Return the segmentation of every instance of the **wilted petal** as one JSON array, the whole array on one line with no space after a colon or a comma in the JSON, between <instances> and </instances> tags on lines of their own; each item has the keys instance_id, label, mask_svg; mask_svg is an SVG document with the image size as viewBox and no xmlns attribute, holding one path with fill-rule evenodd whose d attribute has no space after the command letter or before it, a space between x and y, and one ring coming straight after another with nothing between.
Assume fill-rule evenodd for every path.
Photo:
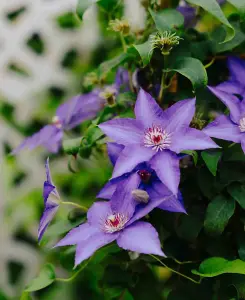
<instances>
[{"instance_id":1,"label":"wilted petal","mask_svg":"<svg viewBox=\"0 0 245 300\"><path fill-rule=\"evenodd\" d=\"M86 259L93 255L95 251L104 246L112 242L117 239L118 235L118 233L109 234L101 232L100 232L91 236L85 241L77 245L75 259L75 266L76 266Z\"/></svg>"},{"instance_id":2,"label":"wilted petal","mask_svg":"<svg viewBox=\"0 0 245 300\"><path fill-rule=\"evenodd\" d=\"M195 99L187 99L185 100L179 101L166 110L165 109L166 119L164 122L166 127L165 126L166 131L170 133L179 130L179 129L184 127L188 127L195 113Z\"/></svg>"},{"instance_id":3,"label":"wilted petal","mask_svg":"<svg viewBox=\"0 0 245 300\"><path fill-rule=\"evenodd\" d=\"M136 119L142 123L143 124L145 128L150 127L155 124L156 125L161 124L162 120L163 117L164 119L164 115L165 115L163 111L154 99L153 99L151 95L146 92L142 89L140 89L135 106L134 112L135 110Z\"/></svg>"},{"instance_id":4,"label":"wilted petal","mask_svg":"<svg viewBox=\"0 0 245 300\"><path fill-rule=\"evenodd\" d=\"M119 182L112 182L110 181L106 183L106 184L100 191L97 195L96 198L108 199L112 199L111 198L115 191L117 187L118 183Z\"/></svg>"},{"instance_id":5,"label":"wilted petal","mask_svg":"<svg viewBox=\"0 0 245 300\"><path fill-rule=\"evenodd\" d=\"M100 201L102 202L96 202L92 205L88 211L87 215L88 223L92 226L96 227L100 229L102 224L101 222L107 218L107 216L111 215L112 213L111 207L109 202L105 201Z\"/></svg>"},{"instance_id":6,"label":"wilted petal","mask_svg":"<svg viewBox=\"0 0 245 300\"><path fill-rule=\"evenodd\" d=\"M209 90L212 91L213 94L215 94L217 98L218 98L229 108L230 112L231 120L236 123L238 123L240 118L241 113L240 108L240 100L235 96L226 92L222 91L217 88L211 87L209 87Z\"/></svg>"},{"instance_id":7,"label":"wilted petal","mask_svg":"<svg viewBox=\"0 0 245 300\"><path fill-rule=\"evenodd\" d=\"M158 152L153 158L149 163L150 163L152 169L154 169L156 173L159 178L166 186L170 191L176 195L177 195L178 191L178 188L180 180L179 158L176 154L168 150L164 150L166 151Z\"/></svg>"},{"instance_id":8,"label":"wilted petal","mask_svg":"<svg viewBox=\"0 0 245 300\"><path fill-rule=\"evenodd\" d=\"M115 165L116 162L120 154L124 148L124 146L116 143L107 143L107 146L108 154L112 164Z\"/></svg>"},{"instance_id":9,"label":"wilted petal","mask_svg":"<svg viewBox=\"0 0 245 300\"><path fill-rule=\"evenodd\" d=\"M132 194L132 190L137 189L139 186L141 181L140 177L137 173L133 173L127 178L121 181L117 186L117 188L110 201L112 211L117 213L121 213L125 215L129 218L131 218L135 210L135 206L138 204L135 200Z\"/></svg>"},{"instance_id":10,"label":"wilted petal","mask_svg":"<svg viewBox=\"0 0 245 300\"><path fill-rule=\"evenodd\" d=\"M141 143L143 139L144 134L143 127L134 119L126 118L122 118L124 119L114 119L100 124L99 127L106 135L112 139L117 143L124 145L139 143Z\"/></svg>"},{"instance_id":11,"label":"wilted petal","mask_svg":"<svg viewBox=\"0 0 245 300\"><path fill-rule=\"evenodd\" d=\"M84 223L77 227L72 229L68 234L55 245L55 247L65 246L69 245L73 245L78 244L85 241L95 234L99 232L99 229L90 225L89 223Z\"/></svg>"},{"instance_id":12,"label":"wilted petal","mask_svg":"<svg viewBox=\"0 0 245 300\"><path fill-rule=\"evenodd\" d=\"M123 151L121 153L115 165L112 178L115 178L120 176L126 173L130 172L140 163L148 161L157 153L155 152L149 148L139 145L131 145L126 147L125 147Z\"/></svg>"},{"instance_id":13,"label":"wilted petal","mask_svg":"<svg viewBox=\"0 0 245 300\"><path fill-rule=\"evenodd\" d=\"M188 150L201 150L213 148L219 148L219 146L207 135L202 131L192 128L187 128L187 129L179 131L174 137L171 146L171 150L177 153L180 153L181 151Z\"/></svg>"},{"instance_id":14,"label":"wilted petal","mask_svg":"<svg viewBox=\"0 0 245 300\"><path fill-rule=\"evenodd\" d=\"M228 60L228 66L230 73L230 77L234 80L239 82L244 86L245 68L245 61L239 58L235 57L229 57Z\"/></svg>"},{"instance_id":15,"label":"wilted petal","mask_svg":"<svg viewBox=\"0 0 245 300\"><path fill-rule=\"evenodd\" d=\"M202 131L209 136L221 139L235 142L239 143L241 140L241 133L239 127L231 121L229 117L224 115L222 115L218 117L214 121L207 125Z\"/></svg>"},{"instance_id":16,"label":"wilted petal","mask_svg":"<svg viewBox=\"0 0 245 300\"><path fill-rule=\"evenodd\" d=\"M38 241L40 242L41 239L48 226L52 220L57 211L59 207L60 206L54 205L48 205L45 209L40 221L38 232Z\"/></svg>"},{"instance_id":17,"label":"wilted petal","mask_svg":"<svg viewBox=\"0 0 245 300\"><path fill-rule=\"evenodd\" d=\"M148 254L153 254L161 256L165 256L161 249L161 246L158 234L154 227L150 223L144 222L139 221L127 227L122 231L117 239L117 242L120 247L126 250L135 251L139 253Z\"/></svg>"}]
</instances>

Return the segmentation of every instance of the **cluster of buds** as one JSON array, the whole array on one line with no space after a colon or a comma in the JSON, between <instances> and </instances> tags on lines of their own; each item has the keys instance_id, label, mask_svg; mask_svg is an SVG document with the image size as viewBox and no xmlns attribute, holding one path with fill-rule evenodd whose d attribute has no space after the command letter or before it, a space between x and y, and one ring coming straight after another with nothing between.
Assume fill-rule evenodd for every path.
<instances>
[{"instance_id":1,"label":"cluster of buds","mask_svg":"<svg viewBox=\"0 0 245 300\"><path fill-rule=\"evenodd\" d=\"M122 20L116 19L115 20L111 20L109 23L109 29L115 32L118 32L124 35L128 35L130 30L130 27L128 21L123 19Z\"/></svg>"},{"instance_id":2,"label":"cluster of buds","mask_svg":"<svg viewBox=\"0 0 245 300\"><path fill-rule=\"evenodd\" d=\"M85 77L83 81L83 85L86 86L96 85L99 84L99 80L97 74L94 72L90 72L92 73L88 73Z\"/></svg>"},{"instance_id":3,"label":"cluster of buds","mask_svg":"<svg viewBox=\"0 0 245 300\"><path fill-rule=\"evenodd\" d=\"M159 48L162 54L165 55L169 55L173 47L179 44L179 41L183 38L181 38L175 34L177 33L172 33L168 31L164 31L163 33L161 32L157 32L157 33L150 36L151 49L150 52L151 53L155 50L153 49Z\"/></svg>"},{"instance_id":4,"label":"cluster of buds","mask_svg":"<svg viewBox=\"0 0 245 300\"><path fill-rule=\"evenodd\" d=\"M114 106L116 102L116 100L117 90L113 87L109 86L104 89L104 90L100 92L99 97L107 101L108 106Z\"/></svg>"},{"instance_id":5,"label":"cluster of buds","mask_svg":"<svg viewBox=\"0 0 245 300\"><path fill-rule=\"evenodd\" d=\"M202 119L202 113L197 113L193 118L191 122L190 127L201 130L205 127L206 121Z\"/></svg>"}]
</instances>

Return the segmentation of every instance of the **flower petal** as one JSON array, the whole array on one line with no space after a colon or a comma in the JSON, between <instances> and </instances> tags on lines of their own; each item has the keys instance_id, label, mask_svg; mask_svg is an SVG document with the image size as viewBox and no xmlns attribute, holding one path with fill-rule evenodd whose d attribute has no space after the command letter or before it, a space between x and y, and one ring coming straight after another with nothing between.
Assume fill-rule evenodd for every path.
<instances>
[{"instance_id":1,"label":"flower petal","mask_svg":"<svg viewBox=\"0 0 245 300\"><path fill-rule=\"evenodd\" d=\"M136 119L139 121L143 124L145 128L150 127L152 127L153 124L157 124L161 123L162 119L165 115L163 111L157 103L152 97L151 95L146 92L142 89L140 89L135 106L135 110L134 108Z\"/></svg>"},{"instance_id":2,"label":"flower petal","mask_svg":"<svg viewBox=\"0 0 245 300\"><path fill-rule=\"evenodd\" d=\"M165 151L159 152L157 153L149 163L150 163L152 169L154 169L157 175L164 185L175 195L177 195L178 191L178 188L180 180L179 158L176 154L168 150L163 150Z\"/></svg>"},{"instance_id":3,"label":"flower petal","mask_svg":"<svg viewBox=\"0 0 245 300\"><path fill-rule=\"evenodd\" d=\"M180 129L184 127L188 127L195 113L195 105L196 99L188 99L180 101L179 101L166 110L165 111L166 119L164 123L165 123L165 128L167 132L171 133Z\"/></svg>"},{"instance_id":4,"label":"flower petal","mask_svg":"<svg viewBox=\"0 0 245 300\"><path fill-rule=\"evenodd\" d=\"M245 134L243 134L243 136L241 140L241 146L244 153L245 155Z\"/></svg>"},{"instance_id":5,"label":"flower petal","mask_svg":"<svg viewBox=\"0 0 245 300\"><path fill-rule=\"evenodd\" d=\"M148 161L157 153L152 150L146 147L139 145L132 145L125 147L123 151L121 153L115 165L113 173L112 178L115 178L132 171L138 164L147 161Z\"/></svg>"},{"instance_id":6,"label":"flower petal","mask_svg":"<svg viewBox=\"0 0 245 300\"><path fill-rule=\"evenodd\" d=\"M218 89L227 93L232 94L239 94L241 95L244 90L244 88L239 82L230 80L228 81L223 82L216 86L216 89Z\"/></svg>"},{"instance_id":7,"label":"flower petal","mask_svg":"<svg viewBox=\"0 0 245 300\"><path fill-rule=\"evenodd\" d=\"M80 243L85 241L95 234L99 232L99 229L90 225L89 223L84 223L77 227L72 229L66 236L57 243L54 247L58 247L63 246L80 244Z\"/></svg>"},{"instance_id":8,"label":"flower petal","mask_svg":"<svg viewBox=\"0 0 245 300\"><path fill-rule=\"evenodd\" d=\"M112 139L117 143L124 145L139 143L141 143L143 139L144 134L143 127L134 119L126 118L122 118L124 119L114 119L100 124L99 127L106 135Z\"/></svg>"},{"instance_id":9,"label":"flower petal","mask_svg":"<svg viewBox=\"0 0 245 300\"><path fill-rule=\"evenodd\" d=\"M116 162L120 154L124 148L124 146L116 143L107 143L107 146L108 154L112 164L115 165Z\"/></svg>"},{"instance_id":10,"label":"flower petal","mask_svg":"<svg viewBox=\"0 0 245 300\"><path fill-rule=\"evenodd\" d=\"M208 136L217 138L230 141L237 142L239 143L241 140L241 135L242 135L238 126L231 121L229 117L224 115L221 115L218 117L212 122L205 127L202 131L203 132L208 135Z\"/></svg>"},{"instance_id":11,"label":"flower petal","mask_svg":"<svg viewBox=\"0 0 245 300\"><path fill-rule=\"evenodd\" d=\"M59 207L60 206L54 205L55 206L50 205L46 207L42 216L40 220L40 222L38 232L38 240L40 243L40 239L41 241L43 235L47 228L50 223L55 215Z\"/></svg>"},{"instance_id":12,"label":"flower petal","mask_svg":"<svg viewBox=\"0 0 245 300\"><path fill-rule=\"evenodd\" d=\"M137 173L133 173L127 178L121 181L117 186L117 188L110 201L112 211L117 213L121 213L124 215L128 215L126 216L130 219L131 218L135 210L135 206L138 204L133 197L132 192L132 190L137 189L139 186L141 181L140 177Z\"/></svg>"},{"instance_id":13,"label":"flower petal","mask_svg":"<svg viewBox=\"0 0 245 300\"><path fill-rule=\"evenodd\" d=\"M228 66L230 73L230 77L234 80L239 82L244 86L245 68L245 61L239 58L235 57L229 57L228 60Z\"/></svg>"},{"instance_id":14,"label":"flower petal","mask_svg":"<svg viewBox=\"0 0 245 300\"><path fill-rule=\"evenodd\" d=\"M228 107L230 111L230 115L233 122L237 123L239 122L241 113L240 108L240 100L235 96L226 92L222 91L217 88L212 87L208 87L211 92L218 98Z\"/></svg>"},{"instance_id":15,"label":"flower petal","mask_svg":"<svg viewBox=\"0 0 245 300\"><path fill-rule=\"evenodd\" d=\"M188 150L201 150L213 148L219 148L219 146L207 135L202 131L192 128L188 128L186 129L181 131L173 137L173 140L171 146L171 150L177 153L180 153L181 151Z\"/></svg>"},{"instance_id":16,"label":"flower petal","mask_svg":"<svg viewBox=\"0 0 245 300\"><path fill-rule=\"evenodd\" d=\"M115 85L116 89L120 90L121 89L126 92L126 91L130 91L129 80L129 74L128 70L125 69L121 67L119 67L117 71L115 81Z\"/></svg>"},{"instance_id":17,"label":"flower petal","mask_svg":"<svg viewBox=\"0 0 245 300\"><path fill-rule=\"evenodd\" d=\"M90 208L87 213L87 217L88 221L89 224L94 227L101 228L101 221L102 221L107 218L107 216L111 215L112 213L111 207L109 202L105 201L100 201L102 202L95 202Z\"/></svg>"},{"instance_id":18,"label":"flower petal","mask_svg":"<svg viewBox=\"0 0 245 300\"><path fill-rule=\"evenodd\" d=\"M109 199L111 199L112 196L116 190L118 183L119 182L114 182L114 181L112 182L110 181L106 183L106 184L100 191L97 195L96 198Z\"/></svg>"},{"instance_id":19,"label":"flower petal","mask_svg":"<svg viewBox=\"0 0 245 300\"><path fill-rule=\"evenodd\" d=\"M176 197L172 197L161 202L161 204L157 207L163 210L170 211L168 212L173 212L186 213L186 211L183 205L183 198L180 192L178 192L178 196Z\"/></svg>"},{"instance_id":20,"label":"flower petal","mask_svg":"<svg viewBox=\"0 0 245 300\"><path fill-rule=\"evenodd\" d=\"M77 245L75 259L75 266L79 265L81 262L93 255L94 252L100 248L112 242L117 239L118 235L118 233L109 234L101 232L100 232L91 236L83 242Z\"/></svg>"},{"instance_id":21,"label":"flower petal","mask_svg":"<svg viewBox=\"0 0 245 300\"><path fill-rule=\"evenodd\" d=\"M158 234L154 227L150 223L144 222L139 221L127 227L122 231L117 239L117 242L120 247L126 250L135 251L139 253L148 254L153 254L161 256L165 256L161 249L161 246Z\"/></svg>"}]
</instances>

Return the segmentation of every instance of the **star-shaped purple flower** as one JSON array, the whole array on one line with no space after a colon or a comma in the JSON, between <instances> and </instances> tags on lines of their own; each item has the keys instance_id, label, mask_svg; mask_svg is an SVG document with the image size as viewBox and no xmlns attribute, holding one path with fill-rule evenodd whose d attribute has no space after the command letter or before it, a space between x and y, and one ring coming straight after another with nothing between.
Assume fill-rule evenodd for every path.
<instances>
[{"instance_id":1,"label":"star-shaped purple flower","mask_svg":"<svg viewBox=\"0 0 245 300\"><path fill-rule=\"evenodd\" d=\"M112 178L115 178L132 171L137 165L143 162L151 161L151 166L155 171L158 177L165 186L177 196L180 178L179 161L177 154L184 150L199 150L218 147L208 136L201 131L188 127L195 113L195 99L180 101L163 111L152 97L141 88L135 106L135 110L136 119L125 118L123 119L114 119L99 125L103 132L117 143L125 146L116 162Z\"/></svg>"},{"instance_id":2,"label":"star-shaped purple flower","mask_svg":"<svg viewBox=\"0 0 245 300\"><path fill-rule=\"evenodd\" d=\"M227 61L227 63L230 75L228 80L216 86L218 89L228 93L233 94L244 95L245 93L245 84L244 80L245 74L245 61L239 58L235 57L229 57Z\"/></svg>"},{"instance_id":3,"label":"star-shaped purple flower","mask_svg":"<svg viewBox=\"0 0 245 300\"><path fill-rule=\"evenodd\" d=\"M181 212L186 213L186 212L183 206L183 202L182 197L180 192L178 193L178 197L174 196L169 198L166 201L166 195L171 196L172 194L161 181L154 170L151 166L151 161L147 162L141 163L135 167L132 171L114 179L113 179L107 183L97 196L96 198L111 199L114 192L116 191L117 187L123 184L126 178L137 177L135 178L139 180L134 180L135 186L132 186L132 192L136 195L135 199L135 203L138 210L142 210L147 206L152 205L156 208L156 200L158 204L159 202L158 208L169 211L174 212ZM109 143L107 145L109 157L114 166L121 152L125 146L114 143ZM176 168L178 168L178 160L176 160ZM147 193L145 194L141 193L141 189ZM139 196L136 194L139 193ZM162 201L159 199L163 199Z\"/></svg>"},{"instance_id":4,"label":"star-shaped purple flower","mask_svg":"<svg viewBox=\"0 0 245 300\"><path fill-rule=\"evenodd\" d=\"M229 108L230 112L229 116L223 115L218 116L215 120L206 126L203 130L203 132L212 137L235 142L236 143L241 143L242 148L245 154L245 98L241 101L235 96L219 89L220 88L209 87L210 90Z\"/></svg>"},{"instance_id":5,"label":"star-shaped purple flower","mask_svg":"<svg viewBox=\"0 0 245 300\"><path fill-rule=\"evenodd\" d=\"M46 171L46 181L44 182L43 191L44 207L44 211L42 217L41 216L38 232L38 241L40 242L41 239L45 231L55 215L59 207L60 202L60 197L56 188L52 181L52 180L49 167L49 160L48 158L45 165Z\"/></svg>"},{"instance_id":6,"label":"star-shaped purple flower","mask_svg":"<svg viewBox=\"0 0 245 300\"><path fill-rule=\"evenodd\" d=\"M122 87L126 92L129 89L128 84L128 73L124 68L119 68L115 79L115 83L104 88L96 89L88 94L80 95L74 97L60 106L57 110L55 116L53 117L52 124L44 126L41 130L23 141L17 148L12 151L13 156L17 154L26 147L32 150L39 146L43 146L50 152L57 153L61 146L64 131L68 131L75 127L86 120L93 119L97 114L106 104L109 100L114 101L114 99L118 94ZM107 98L113 98L112 100Z\"/></svg>"},{"instance_id":7,"label":"star-shaped purple flower","mask_svg":"<svg viewBox=\"0 0 245 300\"><path fill-rule=\"evenodd\" d=\"M119 185L112 197L111 201L105 202L97 202L92 205L88 212L87 217L88 221L71 231L54 247L72 245L76 245L75 266L79 264L84 260L90 257L98 249L116 240L119 247L128 250L146 254L153 254L161 256L165 256L161 249L161 245L158 236L158 234L154 227L149 223L141 221L137 221L151 210L151 208L141 210L135 211L134 200L131 193L133 186L138 179L135 177L126 179L123 185Z\"/></svg>"}]
</instances>

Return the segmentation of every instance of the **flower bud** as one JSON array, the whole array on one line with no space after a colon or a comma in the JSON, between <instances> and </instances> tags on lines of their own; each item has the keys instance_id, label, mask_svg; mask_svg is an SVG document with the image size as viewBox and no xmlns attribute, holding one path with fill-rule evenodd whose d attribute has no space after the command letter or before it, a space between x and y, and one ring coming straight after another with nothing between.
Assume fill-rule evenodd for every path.
<instances>
[{"instance_id":1,"label":"flower bud","mask_svg":"<svg viewBox=\"0 0 245 300\"><path fill-rule=\"evenodd\" d=\"M140 253L133 251L128 251L129 256L131 260L136 260L140 255Z\"/></svg>"},{"instance_id":2,"label":"flower bud","mask_svg":"<svg viewBox=\"0 0 245 300\"><path fill-rule=\"evenodd\" d=\"M140 189L136 189L131 192L133 196L136 201L142 203L146 203L144 204L148 203L149 199L149 194L145 191Z\"/></svg>"},{"instance_id":3,"label":"flower bud","mask_svg":"<svg viewBox=\"0 0 245 300\"><path fill-rule=\"evenodd\" d=\"M114 106L116 102L116 98L117 90L115 88L111 87L106 87L101 93L100 91L99 97L107 101L108 106Z\"/></svg>"},{"instance_id":4,"label":"flower bud","mask_svg":"<svg viewBox=\"0 0 245 300\"><path fill-rule=\"evenodd\" d=\"M198 113L193 117L193 118L190 124L190 127L201 130L202 129L205 127L206 121L204 120L202 120L202 114Z\"/></svg>"},{"instance_id":5,"label":"flower bud","mask_svg":"<svg viewBox=\"0 0 245 300\"><path fill-rule=\"evenodd\" d=\"M159 48L162 54L165 55L169 55L173 47L179 44L179 41L183 38L181 38L175 34L177 33L172 33L168 31L162 32L164 33L159 32L155 34L150 36L151 49L151 53L155 50L153 49Z\"/></svg>"},{"instance_id":6,"label":"flower bud","mask_svg":"<svg viewBox=\"0 0 245 300\"><path fill-rule=\"evenodd\" d=\"M109 29L115 32L119 32L123 34L124 35L128 35L129 33L130 28L129 24L127 20L123 20L115 19L116 20L111 20L109 23Z\"/></svg>"},{"instance_id":7,"label":"flower bud","mask_svg":"<svg viewBox=\"0 0 245 300\"><path fill-rule=\"evenodd\" d=\"M97 74L94 72L90 72L92 73L88 73L85 77L83 83L84 87L85 86L95 85L99 83L99 80Z\"/></svg>"}]
</instances>

